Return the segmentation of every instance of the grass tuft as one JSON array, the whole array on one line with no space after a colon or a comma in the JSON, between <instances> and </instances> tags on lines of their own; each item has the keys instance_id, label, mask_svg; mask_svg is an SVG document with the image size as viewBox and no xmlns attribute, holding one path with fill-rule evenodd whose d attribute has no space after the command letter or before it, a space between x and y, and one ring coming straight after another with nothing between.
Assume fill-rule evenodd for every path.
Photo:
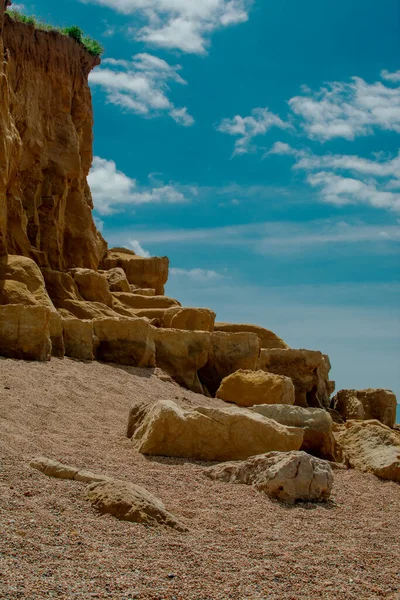
<instances>
[{"instance_id":1,"label":"grass tuft","mask_svg":"<svg viewBox=\"0 0 400 600\"><path fill-rule=\"evenodd\" d=\"M35 16L28 16L14 9L10 9L6 12L13 20L27 24L32 25L37 29L47 31L56 31L73 39L78 43L82 44L88 52L94 56L100 56L104 51L103 46L95 40L87 36L85 36L83 31L76 25L63 28L55 27L53 26L38 20Z\"/></svg>"}]
</instances>

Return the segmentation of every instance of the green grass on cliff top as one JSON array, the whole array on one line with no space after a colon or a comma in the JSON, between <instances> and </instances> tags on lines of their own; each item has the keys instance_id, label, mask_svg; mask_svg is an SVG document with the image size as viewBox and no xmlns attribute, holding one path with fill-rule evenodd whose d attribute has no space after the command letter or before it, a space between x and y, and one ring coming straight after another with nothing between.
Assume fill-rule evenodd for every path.
<instances>
[{"instance_id":1,"label":"green grass on cliff top","mask_svg":"<svg viewBox=\"0 0 400 600\"><path fill-rule=\"evenodd\" d=\"M13 20L32 25L38 29L46 31L56 31L73 39L84 46L89 53L95 56L100 56L104 50L101 44L95 40L87 36L85 36L83 31L77 26L73 26L62 28L57 27L41 22L34 16L27 16L16 10L10 9L6 12Z\"/></svg>"}]
</instances>

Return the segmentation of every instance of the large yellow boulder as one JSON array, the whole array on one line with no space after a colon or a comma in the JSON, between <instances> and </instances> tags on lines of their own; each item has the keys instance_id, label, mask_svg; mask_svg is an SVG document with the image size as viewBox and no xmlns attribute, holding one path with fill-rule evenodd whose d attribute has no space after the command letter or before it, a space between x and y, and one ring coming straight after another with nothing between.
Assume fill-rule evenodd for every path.
<instances>
[{"instance_id":1,"label":"large yellow boulder","mask_svg":"<svg viewBox=\"0 0 400 600\"><path fill-rule=\"evenodd\" d=\"M234 333L214 332L210 334L211 342L209 356L207 363L199 372L200 380L211 395L214 397L224 378L240 369L251 370L255 370L258 362L260 350L259 339L257 335L253 333Z\"/></svg>"},{"instance_id":2,"label":"large yellow boulder","mask_svg":"<svg viewBox=\"0 0 400 600\"><path fill-rule=\"evenodd\" d=\"M206 331L210 332L214 330L214 324L216 316L216 313L208 309L202 308L193 308L171 307L166 310L163 320L163 327L176 329L196 331Z\"/></svg>"},{"instance_id":3,"label":"large yellow boulder","mask_svg":"<svg viewBox=\"0 0 400 600\"><path fill-rule=\"evenodd\" d=\"M168 279L169 264L169 260L166 256L161 258L157 257L146 258L138 256L132 251L121 248L114 248L109 250L102 263L102 268L106 270L118 267L123 269L130 284L138 286L140 288L148 288L155 289L157 295L164 295L164 287Z\"/></svg>"},{"instance_id":4,"label":"large yellow boulder","mask_svg":"<svg viewBox=\"0 0 400 600\"><path fill-rule=\"evenodd\" d=\"M20 304L14 305L10 304L8 305L0 306L0 356L18 359L29 360L45 361L50 359L51 351L50 326L51 310L43 305L27 306Z\"/></svg>"},{"instance_id":5,"label":"large yellow boulder","mask_svg":"<svg viewBox=\"0 0 400 600\"><path fill-rule=\"evenodd\" d=\"M269 405L264 404L252 407L253 411L287 426L299 427L304 430L304 438L301 450L308 452L320 458L331 460L335 460L337 455L333 433L333 421L329 413L325 409L311 408L304 408L297 406L279 405L281 404Z\"/></svg>"},{"instance_id":6,"label":"large yellow boulder","mask_svg":"<svg viewBox=\"0 0 400 600\"><path fill-rule=\"evenodd\" d=\"M111 292L130 292L130 286L125 273L122 269L117 267L106 271L100 271L101 275L107 280L109 288Z\"/></svg>"},{"instance_id":7,"label":"large yellow boulder","mask_svg":"<svg viewBox=\"0 0 400 600\"><path fill-rule=\"evenodd\" d=\"M290 378L261 371L239 370L224 378L216 394L217 397L227 402L231 402L240 406L251 407L255 405L276 404L284 404L293 405L295 401L295 392L293 383Z\"/></svg>"},{"instance_id":8,"label":"large yellow boulder","mask_svg":"<svg viewBox=\"0 0 400 600\"><path fill-rule=\"evenodd\" d=\"M96 340L96 358L101 361L110 362L125 365L129 365L137 367L155 367L155 346L153 334L153 329L145 319L119 317L121 318L104 317L93 321L93 329Z\"/></svg>"},{"instance_id":9,"label":"large yellow boulder","mask_svg":"<svg viewBox=\"0 0 400 600\"><path fill-rule=\"evenodd\" d=\"M231 406L225 408L199 407L186 411L171 400L159 401L150 408L135 430L132 439L138 451L144 454L188 458L208 461L239 460L274 450L286 452L299 449L303 440L303 431L300 429L285 427L273 421L242 408Z\"/></svg>"},{"instance_id":10,"label":"large yellow boulder","mask_svg":"<svg viewBox=\"0 0 400 600\"><path fill-rule=\"evenodd\" d=\"M112 308L113 304L113 300L107 279L97 272L89 269L78 268L70 271L78 288L80 294L85 301L94 302L99 302Z\"/></svg>"},{"instance_id":11,"label":"large yellow boulder","mask_svg":"<svg viewBox=\"0 0 400 600\"><path fill-rule=\"evenodd\" d=\"M209 354L210 344L210 336L207 332L195 331L184 331L172 329L159 329L153 328L153 333L156 351L156 365L167 373L178 383L182 386L194 392L200 393L204 393L203 387L198 376L198 372L207 362Z\"/></svg>"},{"instance_id":12,"label":"large yellow boulder","mask_svg":"<svg viewBox=\"0 0 400 600\"><path fill-rule=\"evenodd\" d=\"M93 322L90 320L85 320L74 318L63 318L63 331L65 351L66 356L80 360L94 360Z\"/></svg>"},{"instance_id":13,"label":"large yellow boulder","mask_svg":"<svg viewBox=\"0 0 400 600\"><path fill-rule=\"evenodd\" d=\"M297 350L293 349L272 349L270 350L262 349L257 367L267 372L283 375L291 378L295 387L296 405L306 407L328 408L330 405L330 396L334 389L334 383L329 380L330 362L327 356L318 351L314 351L301 349Z\"/></svg>"},{"instance_id":14,"label":"large yellow boulder","mask_svg":"<svg viewBox=\"0 0 400 600\"><path fill-rule=\"evenodd\" d=\"M271 331L260 326L248 324L234 324L219 322L215 323L215 331L218 331L232 333L242 333L240 332L254 333L260 338L260 347L268 349L278 348L281 349L287 349L290 347L281 338Z\"/></svg>"},{"instance_id":15,"label":"large yellow boulder","mask_svg":"<svg viewBox=\"0 0 400 600\"><path fill-rule=\"evenodd\" d=\"M400 434L376 420L366 421L349 421L334 434L337 442L341 449L344 459L350 467L366 472L370 472L382 479L400 482Z\"/></svg>"},{"instance_id":16,"label":"large yellow boulder","mask_svg":"<svg viewBox=\"0 0 400 600\"><path fill-rule=\"evenodd\" d=\"M392 391L385 389L374 389L356 390L340 390L332 399L332 408L340 413L344 420L349 420L353 419L360 420L367 420L376 419L389 427L393 428L396 421L397 400L395 395Z\"/></svg>"}]
</instances>

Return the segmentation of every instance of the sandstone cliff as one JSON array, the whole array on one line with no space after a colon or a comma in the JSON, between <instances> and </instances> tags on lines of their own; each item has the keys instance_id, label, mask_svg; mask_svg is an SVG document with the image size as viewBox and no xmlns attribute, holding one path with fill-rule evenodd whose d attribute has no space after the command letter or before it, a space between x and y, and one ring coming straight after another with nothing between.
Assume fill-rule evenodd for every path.
<instances>
[{"instance_id":1,"label":"sandstone cliff","mask_svg":"<svg viewBox=\"0 0 400 600\"><path fill-rule=\"evenodd\" d=\"M40 265L62 270L73 267L97 268L106 250L106 244L95 227L92 217L92 197L86 180L92 161L92 132L93 118L88 76L99 60L70 38L55 32L39 31L32 26L13 21L5 12L5 0L0 0L0 155L0 256L7 252L31 257Z\"/></svg>"}]
</instances>

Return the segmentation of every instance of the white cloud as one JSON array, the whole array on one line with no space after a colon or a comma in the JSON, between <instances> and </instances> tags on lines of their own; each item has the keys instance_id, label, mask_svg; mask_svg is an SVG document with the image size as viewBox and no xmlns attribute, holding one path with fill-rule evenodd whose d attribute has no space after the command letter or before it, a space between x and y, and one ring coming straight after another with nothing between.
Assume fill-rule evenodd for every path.
<instances>
[{"instance_id":1,"label":"white cloud","mask_svg":"<svg viewBox=\"0 0 400 600\"><path fill-rule=\"evenodd\" d=\"M136 255L147 258L151 257L151 253L144 249L138 240L130 240L129 244L130 248L134 251Z\"/></svg>"},{"instance_id":2,"label":"white cloud","mask_svg":"<svg viewBox=\"0 0 400 600\"><path fill-rule=\"evenodd\" d=\"M308 176L307 181L314 187L319 188L322 200L327 203L333 204L339 206L350 204L357 204L361 203L368 204L376 208L400 211L400 193L396 193L379 189L375 181L362 181L357 179L341 176L331 172L322 171Z\"/></svg>"},{"instance_id":3,"label":"white cloud","mask_svg":"<svg viewBox=\"0 0 400 600\"><path fill-rule=\"evenodd\" d=\"M337 82L329 83L316 92L312 92L306 88L303 95L294 97L289 101L290 108L302 121L302 125L308 137L322 141L338 138L353 140L357 137L372 134L376 128L400 133L400 87L388 87L380 82L370 84L359 77L353 77L349 83L343 82ZM397 82L397 74L391 74L384 72L386 79Z\"/></svg>"},{"instance_id":4,"label":"white cloud","mask_svg":"<svg viewBox=\"0 0 400 600\"><path fill-rule=\"evenodd\" d=\"M88 181L91 189L96 211L101 215L109 215L122 210L128 206L152 203L181 203L188 200L184 193L172 184L146 188L138 187L136 180L129 177L117 169L115 162L111 160L107 160L96 156L93 161L93 165L88 177Z\"/></svg>"},{"instance_id":5,"label":"white cloud","mask_svg":"<svg viewBox=\"0 0 400 600\"><path fill-rule=\"evenodd\" d=\"M171 66L165 61L155 56L145 53L134 55L131 61L108 58L102 61L105 67L96 69L91 73L89 79L92 86L99 86L105 90L108 102L140 115L148 117L162 115L169 115L178 123L184 126L189 126L194 123L194 119L188 112L186 107L176 107L168 97L169 83L173 82L183 85L187 84L178 72L182 69L179 65Z\"/></svg>"},{"instance_id":6,"label":"white cloud","mask_svg":"<svg viewBox=\"0 0 400 600\"><path fill-rule=\"evenodd\" d=\"M90 2L109 7L114 10L128 16L139 17L147 23L142 27L131 26L130 31L136 39L157 46L170 49L178 49L184 52L198 54L205 54L208 46L210 37L213 32L219 29L247 21L249 10L254 0L80 0L84 2Z\"/></svg>"},{"instance_id":7,"label":"white cloud","mask_svg":"<svg viewBox=\"0 0 400 600\"><path fill-rule=\"evenodd\" d=\"M382 70L381 73L381 77L386 80L397 83L400 82L400 70L396 72L390 73L390 72L386 70Z\"/></svg>"},{"instance_id":8,"label":"white cloud","mask_svg":"<svg viewBox=\"0 0 400 600\"><path fill-rule=\"evenodd\" d=\"M219 279L224 276L213 270L207 270L196 268L189 270L178 268L170 268L170 275L175 276L184 277L192 279L196 281L203 281Z\"/></svg>"},{"instance_id":9,"label":"white cloud","mask_svg":"<svg viewBox=\"0 0 400 600\"><path fill-rule=\"evenodd\" d=\"M289 129L291 125L283 121L276 115L268 110L268 108L256 108L251 111L251 115L244 117L237 115L231 119L227 118L222 120L220 124L217 126L217 130L228 135L239 137L236 141L233 156L244 154L252 151L255 149L252 145L253 138L261 135L265 135L267 131L273 127L277 127L281 129Z\"/></svg>"}]
</instances>

